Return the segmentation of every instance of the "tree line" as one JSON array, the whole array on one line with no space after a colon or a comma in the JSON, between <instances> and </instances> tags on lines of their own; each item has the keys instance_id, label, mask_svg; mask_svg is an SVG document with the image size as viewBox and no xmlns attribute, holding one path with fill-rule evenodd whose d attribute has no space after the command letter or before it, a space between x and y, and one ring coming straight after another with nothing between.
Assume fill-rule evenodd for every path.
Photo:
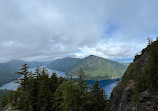
<instances>
[{"instance_id":1,"label":"tree line","mask_svg":"<svg viewBox=\"0 0 158 111\"><path fill-rule=\"evenodd\" d=\"M37 67L35 72L34 73L28 70L29 66L26 64L24 64L18 73L18 74L22 75L22 78L18 79L17 81L20 85L17 90L18 91L12 91L10 95L3 98L1 103L2 107L7 107L5 106L10 105L15 109L17 109L23 111L108 111L108 103L106 95L101 87L100 88L97 80L92 88L88 83L87 83L85 74L81 68L78 72L78 78L75 80L71 79L73 78L68 79L61 77L57 77L56 73L52 73L51 77L49 77L49 74L46 68L42 67L44 68Z\"/></svg>"}]
</instances>

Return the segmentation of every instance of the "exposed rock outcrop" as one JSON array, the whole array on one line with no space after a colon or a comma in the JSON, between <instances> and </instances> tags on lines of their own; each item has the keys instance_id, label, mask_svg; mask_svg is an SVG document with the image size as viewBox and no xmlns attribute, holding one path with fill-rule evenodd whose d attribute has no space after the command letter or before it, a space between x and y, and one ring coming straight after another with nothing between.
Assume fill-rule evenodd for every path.
<instances>
[{"instance_id":1,"label":"exposed rock outcrop","mask_svg":"<svg viewBox=\"0 0 158 111\"><path fill-rule=\"evenodd\" d=\"M155 90L151 90L152 88L152 86L150 85L144 88L145 89L138 93L135 92L136 88L138 89L138 78L140 75L144 75L141 77L148 77L147 74L148 74L147 70L149 61L148 60L151 48L151 46L146 47L148 48L143 49L140 55L136 55L134 60L132 64L130 64L123 76L122 81L118 83L116 87L113 90L110 99L110 105L111 111L158 111L158 93L157 89ZM158 41L156 41L155 40L154 45L156 44L158 47ZM156 64L158 64L157 62ZM136 101L135 99L136 97Z\"/></svg>"}]
</instances>

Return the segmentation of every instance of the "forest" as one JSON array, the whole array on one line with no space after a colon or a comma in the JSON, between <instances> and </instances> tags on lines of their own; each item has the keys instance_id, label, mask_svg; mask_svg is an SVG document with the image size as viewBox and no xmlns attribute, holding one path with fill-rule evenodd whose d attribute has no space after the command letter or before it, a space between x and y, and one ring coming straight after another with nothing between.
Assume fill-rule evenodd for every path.
<instances>
[{"instance_id":1,"label":"forest","mask_svg":"<svg viewBox=\"0 0 158 111\"><path fill-rule=\"evenodd\" d=\"M8 106L12 107L12 109L15 109L23 111L108 111L109 105L108 106L108 101L106 97L106 95L103 89L99 87L98 81L96 81L95 85L92 87L87 83L85 74L81 68L78 72L78 79L74 80L72 78L68 79L61 77L57 77L56 73L53 73L51 77L48 76L48 72L46 68L44 66L43 68L37 67L35 72L34 73L29 71L29 66L25 63L17 74L20 74L23 78L18 79L17 81L20 85L17 91L11 91L8 95L4 95L1 101L1 108L4 108Z\"/></svg>"}]
</instances>

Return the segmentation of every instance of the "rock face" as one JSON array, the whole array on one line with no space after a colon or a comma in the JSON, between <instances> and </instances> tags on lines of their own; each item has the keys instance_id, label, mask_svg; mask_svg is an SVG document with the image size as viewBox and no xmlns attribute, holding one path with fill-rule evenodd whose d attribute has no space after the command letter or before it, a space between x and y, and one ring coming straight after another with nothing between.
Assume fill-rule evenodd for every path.
<instances>
[{"instance_id":1,"label":"rock face","mask_svg":"<svg viewBox=\"0 0 158 111\"><path fill-rule=\"evenodd\" d=\"M13 109L10 104L9 106L3 109L2 111L21 111L19 110L13 110Z\"/></svg>"},{"instance_id":2,"label":"rock face","mask_svg":"<svg viewBox=\"0 0 158 111\"><path fill-rule=\"evenodd\" d=\"M135 90L137 86L138 88L138 77L140 74L145 75L142 77L147 77L148 72L147 71L148 62L149 52L151 49L151 47L149 45L147 48L143 49L140 55L136 55L134 60L133 63L131 63L124 74L123 78L122 79L113 90L111 94L110 100L110 110L113 111L158 111L158 91L156 90L151 90L152 88L152 86L144 88L145 90L142 91L136 95ZM134 100L135 94L137 97L137 101ZM156 41L155 42L158 46L158 41Z\"/></svg>"}]
</instances>

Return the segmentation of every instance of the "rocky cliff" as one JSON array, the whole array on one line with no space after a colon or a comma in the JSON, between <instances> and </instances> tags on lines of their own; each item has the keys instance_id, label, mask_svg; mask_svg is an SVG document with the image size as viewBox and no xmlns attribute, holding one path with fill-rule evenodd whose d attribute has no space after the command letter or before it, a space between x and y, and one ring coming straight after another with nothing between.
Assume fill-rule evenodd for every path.
<instances>
[{"instance_id":1,"label":"rocky cliff","mask_svg":"<svg viewBox=\"0 0 158 111\"><path fill-rule=\"evenodd\" d=\"M153 42L153 43L148 45L147 48L143 49L141 53L142 54L136 55L134 60L133 63L131 63L124 74L122 79L113 90L110 99L111 111L158 111L158 86L157 88L158 80L158 41Z\"/></svg>"}]
</instances>

